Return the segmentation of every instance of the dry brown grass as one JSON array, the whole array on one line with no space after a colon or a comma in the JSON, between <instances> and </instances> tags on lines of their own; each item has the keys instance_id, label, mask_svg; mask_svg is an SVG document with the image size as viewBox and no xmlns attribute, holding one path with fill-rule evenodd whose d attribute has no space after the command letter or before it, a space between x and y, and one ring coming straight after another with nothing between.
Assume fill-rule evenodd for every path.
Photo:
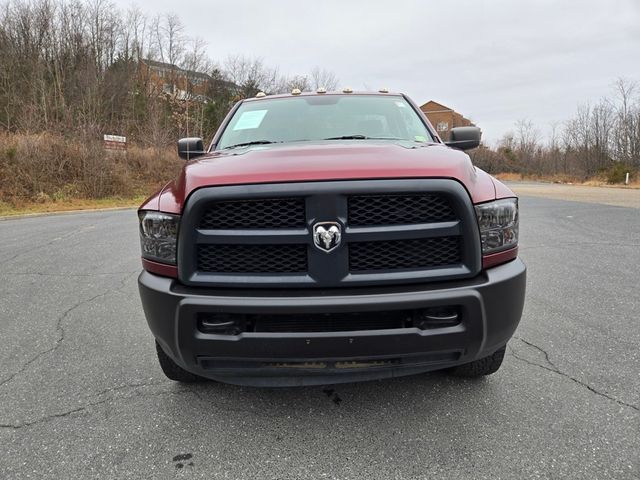
<instances>
[{"instance_id":1,"label":"dry brown grass","mask_svg":"<svg viewBox=\"0 0 640 480\"><path fill-rule=\"evenodd\" d=\"M57 204L62 207L65 203L76 204L80 201L103 199L132 199L149 194L177 175L182 164L175 153L166 149L140 148L133 146L126 152L112 152L104 151L100 142L85 144L59 136L47 134L32 135L0 134L0 202L12 209L30 208L39 204L45 209L51 204Z\"/></svg>"}]
</instances>

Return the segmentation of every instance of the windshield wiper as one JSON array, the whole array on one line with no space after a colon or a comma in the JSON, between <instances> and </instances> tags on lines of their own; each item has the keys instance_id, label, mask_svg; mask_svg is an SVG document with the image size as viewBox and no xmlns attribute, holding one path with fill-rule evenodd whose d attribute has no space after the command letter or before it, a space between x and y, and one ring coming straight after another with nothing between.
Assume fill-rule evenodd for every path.
<instances>
[{"instance_id":1,"label":"windshield wiper","mask_svg":"<svg viewBox=\"0 0 640 480\"><path fill-rule=\"evenodd\" d=\"M370 138L364 135L344 135L342 136L341 136L325 138L322 140L341 140L360 139L366 139Z\"/></svg>"},{"instance_id":2,"label":"windshield wiper","mask_svg":"<svg viewBox=\"0 0 640 480\"><path fill-rule=\"evenodd\" d=\"M254 140L256 141L245 142L231 145L224 148L225 149L230 149L247 146L256 145L262 145L278 143L284 143L280 141L260 140Z\"/></svg>"},{"instance_id":3,"label":"windshield wiper","mask_svg":"<svg viewBox=\"0 0 640 480\"><path fill-rule=\"evenodd\" d=\"M370 139L377 140L403 140L398 137L381 137L369 136L358 134L352 135L346 135L334 137L325 138L322 140L372 140Z\"/></svg>"}]
</instances>

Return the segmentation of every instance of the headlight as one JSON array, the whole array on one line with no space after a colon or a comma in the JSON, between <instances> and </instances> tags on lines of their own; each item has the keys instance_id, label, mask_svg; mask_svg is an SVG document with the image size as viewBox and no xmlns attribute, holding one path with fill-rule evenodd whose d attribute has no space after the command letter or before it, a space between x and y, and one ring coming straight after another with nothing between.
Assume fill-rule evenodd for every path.
<instances>
[{"instance_id":1,"label":"headlight","mask_svg":"<svg viewBox=\"0 0 640 480\"><path fill-rule=\"evenodd\" d=\"M140 222L140 232L142 255L145 259L176 265L176 245L180 216L158 212L150 211L141 211L138 213Z\"/></svg>"},{"instance_id":2,"label":"headlight","mask_svg":"<svg viewBox=\"0 0 640 480\"><path fill-rule=\"evenodd\" d=\"M509 249L516 246L518 242L518 201L514 198L509 198L486 203L475 206L480 231L482 247L482 253L485 255Z\"/></svg>"}]
</instances>

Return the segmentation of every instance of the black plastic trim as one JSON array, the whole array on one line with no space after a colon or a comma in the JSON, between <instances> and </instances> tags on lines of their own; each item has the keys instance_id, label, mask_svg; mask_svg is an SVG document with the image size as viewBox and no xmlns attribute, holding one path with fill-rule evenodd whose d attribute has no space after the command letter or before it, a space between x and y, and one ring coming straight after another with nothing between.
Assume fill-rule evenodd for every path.
<instances>
[{"instance_id":1,"label":"black plastic trim","mask_svg":"<svg viewBox=\"0 0 640 480\"><path fill-rule=\"evenodd\" d=\"M521 260L517 259L503 265L492 268L471 279L440 283L382 287L366 287L303 291L299 289L246 290L206 289L182 286L177 280L157 276L145 271L139 277L140 294L146 317L152 332L166 353L183 368L198 375L234 383L257 385L292 385L363 380L429 371L469 362L489 355L505 345L514 332L520 320L525 299L526 269ZM455 306L460 314L461 324L425 330L410 328L379 330L301 333L250 332L237 335L203 334L198 327L198 314L204 312L250 314L288 314L355 312L372 312L436 307ZM373 361L385 358L401 361L386 366L358 369L327 368L320 372L307 371L298 367L273 369L253 366L242 362L294 362L351 360ZM414 362L417 357L422 357L425 361Z\"/></svg>"}]
</instances>

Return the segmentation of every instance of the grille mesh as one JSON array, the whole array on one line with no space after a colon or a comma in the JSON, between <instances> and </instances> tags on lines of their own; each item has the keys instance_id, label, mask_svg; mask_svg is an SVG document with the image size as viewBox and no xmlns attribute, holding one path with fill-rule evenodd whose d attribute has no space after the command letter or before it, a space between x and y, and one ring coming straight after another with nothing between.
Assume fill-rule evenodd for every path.
<instances>
[{"instance_id":1,"label":"grille mesh","mask_svg":"<svg viewBox=\"0 0 640 480\"><path fill-rule=\"evenodd\" d=\"M199 228L204 229L270 229L305 228L305 209L304 198L295 198L264 199L248 200L236 200L212 203L204 212L200 221Z\"/></svg>"},{"instance_id":2,"label":"grille mesh","mask_svg":"<svg viewBox=\"0 0 640 480\"><path fill-rule=\"evenodd\" d=\"M402 238L406 226L406 237L418 236L410 225L432 223L435 229L438 223L460 221L458 232L463 232L466 219L455 198L453 190L431 190L426 182L423 190L366 190L371 193L342 192L338 190L316 193L303 189L267 194L266 198L243 198L241 190L233 199L209 197L201 199L196 211L201 212L195 222L197 229L214 230L218 244L207 243L206 232L200 235L196 232L190 237L196 250L196 260L188 266L190 271L213 275L247 277L239 283L248 285L273 285L274 279L280 278L287 286L298 285L294 275L309 275L311 281L306 283L321 286L335 286L344 284L343 272L362 273L389 274L389 281L417 281L415 272L425 271L425 279L438 277L437 267L461 267L467 262L466 245L461 234L429 238ZM327 256L314 247L310 221L318 216L320 212L330 212L333 218L346 219L347 227L381 227L378 232L353 231L354 235L344 235L338 253ZM238 237L236 232L222 232L221 230L249 230L251 234ZM224 281L202 278L197 281L204 283ZM277 241L266 230L277 230ZM437 229L430 234L451 235ZM376 282L362 276L359 282ZM308 231L306 236L299 235L301 230ZM283 280L283 276L291 275L290 280ZM383 235L386 226L390 235ZM402 275L403 270L408 273L406 279ZM323 328L321 324L313 328Z\"/></svg>"},{"instance_id":3,"label":"grille mesh","mask_svg":"<svg viewBox=\"0 0 640 480\"><path fill-rule=\"evenodd\" d=\"M350 243L349 248L349 265L351 271L389 270L408 269L421 269L453 265L461 263L461 250L460 237L449 237L436 238L384 241Z\"/></svg>"},{"instance_id":4,"label":"grille mesh","mask_svg":"<svg viewBox=\"0 0 640 480\"><path fill-rule=\"evenodd\" d=\"M238 245L217 244L213 245L198 245L198 270L208 273L302 273L307 272L307 245Z\"/></svg>"},{"instance_id":5,"label":"grille mesh","mask_svg":"<svg viewBox=\"0 0 640 480\"><path fill-rule=\"evenodd\" d=\"M456 215L447 199L440 195L428 194L392 194L388 195L356 195L348 197L348 207L349 225L356 226L391 225L426 223L451 221L456 219Z\"/></svg>"}]
</instances>

